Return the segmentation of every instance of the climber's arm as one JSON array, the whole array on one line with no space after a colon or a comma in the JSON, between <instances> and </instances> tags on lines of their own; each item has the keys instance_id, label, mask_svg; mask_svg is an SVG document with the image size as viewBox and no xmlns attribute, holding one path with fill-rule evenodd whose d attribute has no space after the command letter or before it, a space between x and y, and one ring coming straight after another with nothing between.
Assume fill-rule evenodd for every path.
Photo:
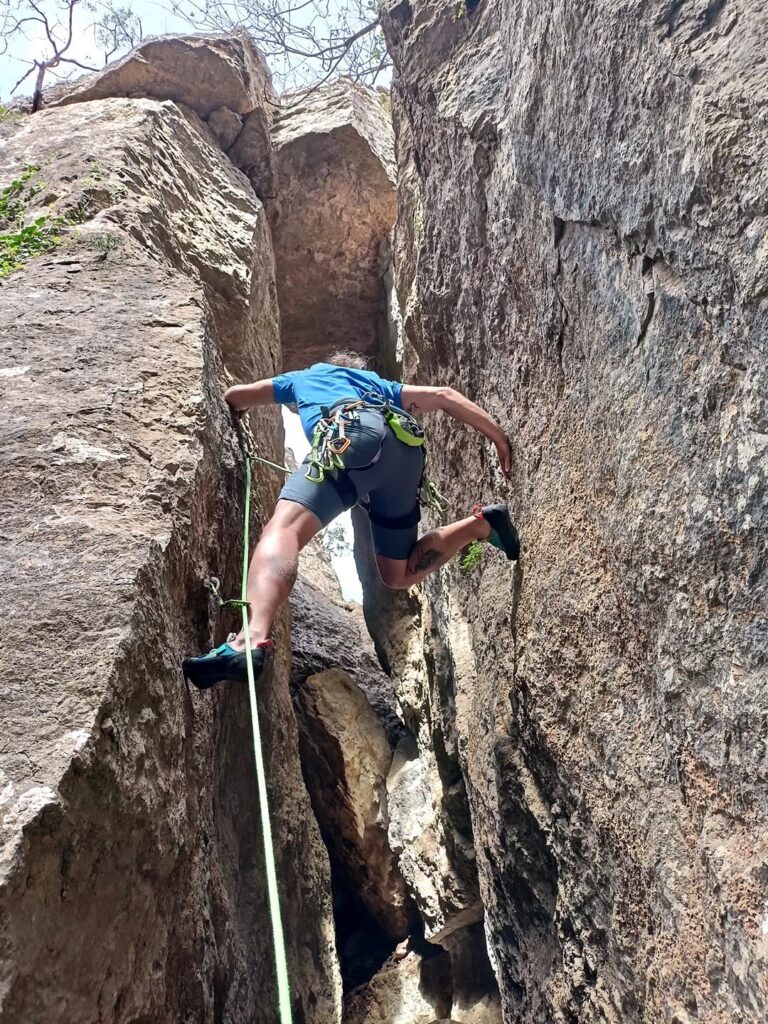
<instances>
[{"instance_id":1,"label":"climber's arm","mask_svg":"<svg viewBox=\"0 0 768 1024\"><path fill-rule=\"evenodd\" d=\"M275 404L275 398L272 379L270 378L248 384L231 386L225 393L224 397L228 404L236 411L243 411L257 405Z\"/></svg>"},{"instance_id":2,"label":"climber's arm","mask_svg":"<svg viewBox=\"0 0 768 1024\"><path fill-rule=\"evenodd\" d=\"M401 401L404 409L412 413L436 411L444 411L457 420L467 424L490 439L496 447L504 474L509 477L511 469L511 452L509 442L501 426L486 412L455 389L443 386L437 387L406 385L402 387Z\"/></svg>"}]
</instances>

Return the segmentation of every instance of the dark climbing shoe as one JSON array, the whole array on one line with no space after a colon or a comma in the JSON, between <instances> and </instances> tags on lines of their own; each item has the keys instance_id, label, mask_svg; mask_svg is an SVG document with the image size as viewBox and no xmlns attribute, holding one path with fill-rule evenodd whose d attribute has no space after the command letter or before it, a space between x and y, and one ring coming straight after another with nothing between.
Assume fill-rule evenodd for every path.
<instances>
[{"instance_id":1,"label":"dark climbing shoe","mask_svg":"<svg viewBox=\"0 0 768 1024\"><path fill-rule=\"evenodd\" d=\"M182 663L182 668L185 678L199 689L206 689L223 680L230 680L238 682L247 682L247 657L245 653L235 651L227 642L205 656L186 658ZM272 641L268 640L260 644L252 646L252 655L254 678L258 679L263 670L267 653L272 649Z\"/></svg>"},{"instance_id":2,"label":"dark climbing shoe","mask_svg":"<svg viewBox=\"0 0 768 1024\"><path fill-rule=\"evenodd\" d=\"M482 506L476 505L473 509L473 513L476 517L486 519L491 529L488 542L503 551L509 560L516 561L520 554L520 545L518 533L510 518L507 504L501 503L496 505Z\"/></svg>"}]
</instances>

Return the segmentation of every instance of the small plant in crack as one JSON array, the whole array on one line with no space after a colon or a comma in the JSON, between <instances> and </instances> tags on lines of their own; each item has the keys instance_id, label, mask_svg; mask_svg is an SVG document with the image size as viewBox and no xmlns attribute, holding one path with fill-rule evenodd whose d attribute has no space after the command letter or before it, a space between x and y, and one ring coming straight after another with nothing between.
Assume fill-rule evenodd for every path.
<instances>
[{"instance_id":1,"label":"small plant in crack","mask_svg":"<svg viewBox=\"0 0 768 1024\"><path fill-rule=\"evenodd\" d=\"M463 575L470 575L479 565L483 556L484 546L482 542L474 539L467 547L460 561L460 570Z\"/></svg>"},{"instance_id":2,"label":"small plant in crack","mask_svg":"<svg viewBox=\"0 0 768 1024\"><path fill-rule=\"evenodd\" d=\"M26 165L21 175L0 192L0 226L6 226L17 221L23 214L25 209L29 202L41 189L42 185L28 185L29 180L41 169L36 165Z\"/></svg>"},{"instance_id":3,"label":"small plant in crack","mask_svg":"<svg viewBox=\"0 0 768 1024\"><path fill-rule=\"evenodd\" d=\"M122 247L123 243L123 239L119 236L111 233L100 234L92 235L88 238L86 243L88 247L96 251L105 255Z\"/></svg>"}]
</instances>

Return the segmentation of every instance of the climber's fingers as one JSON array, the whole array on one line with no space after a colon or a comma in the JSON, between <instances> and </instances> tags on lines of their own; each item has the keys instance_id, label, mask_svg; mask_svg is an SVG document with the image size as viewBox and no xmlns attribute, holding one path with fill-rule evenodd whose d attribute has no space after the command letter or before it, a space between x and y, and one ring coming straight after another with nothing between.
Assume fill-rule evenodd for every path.
<instances>
[{"instance_id":1,"label":"climber's fingers","mask_svg":"<svg viewBox=\"0 0 768 1024\"><path fill-rule=\"evenodd\" d=\"M511 446L506 436L503 440L496 442L496 447L502 470L506 478L509 479L511 472Z\"/></svg>"}]
</instances>

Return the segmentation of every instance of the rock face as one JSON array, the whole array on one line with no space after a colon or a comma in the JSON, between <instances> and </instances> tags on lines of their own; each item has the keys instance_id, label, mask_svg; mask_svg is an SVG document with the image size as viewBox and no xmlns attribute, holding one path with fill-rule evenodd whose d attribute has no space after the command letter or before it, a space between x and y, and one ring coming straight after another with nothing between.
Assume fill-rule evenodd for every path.
<instances>
[{"instance_id":1,"label":"rock face","mask_svg":"<svg viewBox=\"0 0 768 1024\"><path fill-rule=\"evenodd\" d=\"M450 966L447 954L435 951L427 959L414 950L405 948L402 952L398 952L392 956L379 973L367 984L350 993L345 1001L344 1024L432 1024L435 1020L450 1013Z\"/></svg>"},{"instance_id":2,"label":"rock face","mask_svg":"<svg viewBox=\"0 0 768 1024\"><path fill-rule=\"evenodd\" d=\"M144 42L97 74L79 79L73 86L63 86L60 96L54 92L46 101L48 105L61 105L115 97L148 98L173 101L191 108L205 121L217 111L228 110L242 116L275 101L270 75L264 60L247 35L237 36L227 34L165 37ZM216 119L220 124L221 116L219 112Z\"/></svg>"},{"instance_id":3,"label":"rock face","mask_svg":"<svg viewBox=\"0 0 768 1024\"><path fill-rule=\"evenodd\" d=\"M455 726L455 675L428 607L421 607L414 592L394 594L382 586L374 561L366 515L355 509L355 557L364 586L367 622L380 657L395 681L400 708L408 731L399 741L387 783L389 806L390 842L399 855L400 866L424 922L425 934L430 941L441 943L454 932L483 919L483 913L466 791L461 769Z\"/></svg>"},{"instance_id":4,"label":"rock face","mask_svg":"<svg viewBox=\"0 0 768 1024\"><path fill-rule=\"evenodd\" d=\"M490 449L453 424L432 422L432 470L459 515L469 495L507 497L522 528L523 558L515 570L491 551L476 576L467 580L451 567L426 589L423 635L437 634L453 690L413 690L399 668L403 709L413 693L422 718L447 722L468 796L488 938L508 1022L759 1022L766 1017L765 877L768 866L765 732L768 711L765 524L766 374L766 276L765 53L768 24L748 2L554 5L385 0L384 25L396 67L394 109L401 189L396 250L407 346L406 379L455 385L496 415L514 442L512 486L504 485Z\"/></svg>"},{"instance_id":5,"label":"rock face","mask_svg":"<svg viewBox=\"0 0 768 1024\"><path fill-rule=\"evenodd\" d=\"M178 668L183 653L208 647L229 628L211 608L200 582L214 571L234 593L241 555L242 473L220 390L232 376L268 375L280 364L273 259L264 210L245 179L219 151L196 115L156 100L96 99L43 112L1 128L0 186L20 179L24 168L37 167L22 193L28 221L39 215L68 216L59 244L0 284L0 384L4 409L2 520L6 620L0 703L3 741L0 757L0 1021L51 1024L85 1021L209 1022L277 1019L246 694L232 687L202 694L188 690ZM328 861L300 775L297 734L288 692L287 623L277 628L280 653L260 685L262 722L296 1021L338 1022L341 986L335 957ZM268 471L255 474L253 531L271 510L277 481ZM265 410L257 421L263 451L279 451L279 420Z\"/></svg>"},{"instance_id":6,"label":"rock face","mask_svg":"<svg viewBox=\"0 0 768 1024\"><path fill-rule=\"evenodd\" d=\"M208 126L213 136L232 162L247 175L259 199L274 199L276 186L271 137L272 122L279 103L272 86L270 73L263 56L246 33L238 34L198 34L186 36L168 36L146 41L100 72L47 90L44 97L46 106L66 105L106 98L150 98L170 100L195 112Z\"/></svg>"},{"instance_id":7,"label":"rock face","mask_svg":"<svg viewBox=\"0 0 768 1024\"><path fill-rule=\"evenodd\" d=\"M356 893L373 920L393 939L403 939L409 935L415 922L411 903L395 855L388 842L387 777L392 759L392 750L383 725L356 682L345 671L329 670L307 678L295 691L305 777L315 813L333 860L343 867L346 885Z\"/></svg>"},{"instance_id":8,"label":"rock face","mask_svg":"<svg viewBox=\"0 0 768 1024\"><path fill-rule=\"evenodd\" d=\"M282 338L286 369L296 369L322 359L337 348L376 354L387 319L385 278L388 266L388 236L395 219L393 140L389 118L376 94L343 80L319 88L305 96L285 97L273 134L279 184L279 212L274 229L278 292L282 315Z\"/></svg>"},{"instance_id":9,"label":"rock face","mask_svg":"<svg viewBox=\"0 0 768 1024\"><path fill-rule=\"evenodd\" d=\"M291 596L290 605L293 619L292 638L293 659L292 668L292 684L294 688L309 676L335 668L350 674L363 691L383 725L393 749L405 733L392 683L379 664L363 623L353 607L341 604L330 589L321 591L309 581L318 578L317 568L304 576L308 560L303 556L300 577Z\"/></svg>"}]
</instances>

